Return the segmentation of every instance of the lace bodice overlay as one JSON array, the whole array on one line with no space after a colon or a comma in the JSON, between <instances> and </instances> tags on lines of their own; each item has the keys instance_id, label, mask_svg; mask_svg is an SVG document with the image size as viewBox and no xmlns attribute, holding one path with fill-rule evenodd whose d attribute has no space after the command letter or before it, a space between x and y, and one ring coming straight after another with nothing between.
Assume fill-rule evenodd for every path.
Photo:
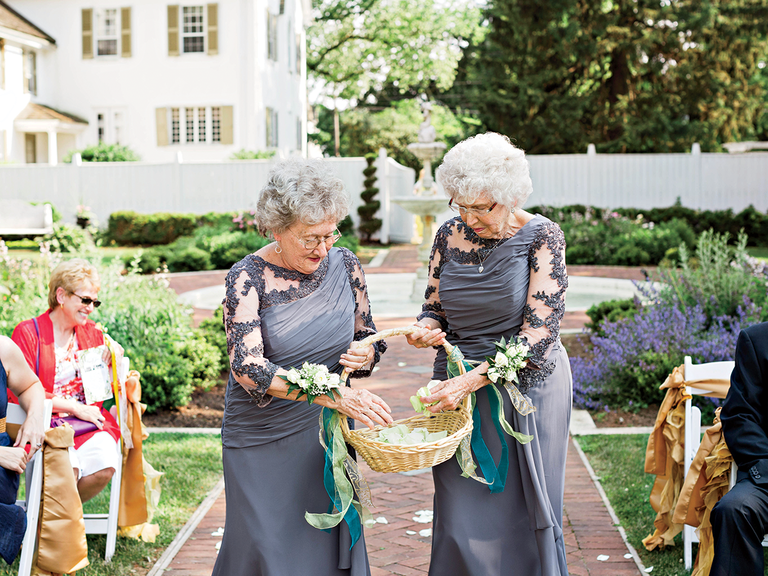
<instances>
[{"instance_id":1,"label":"lace bodice overlay","mask_svg":"<svg viewBox=\"0 0 768 576\"><path fill-rule=\"evenodd\" d=\"M266 406L272 398L267 391L279 366L265 356L262 319L265 310L273 307L291 303L308 296L316 291L325 280L329 265L329 257L325 258L315 272L307 275L275 265L252 253L233 266L225 280L226 294L223 304L223 317L232 371L238 382L261 406ZM340 253L354 300L354 340L358 341L376 332L371 313L363 271L359 261L353 253L345 248L332 248ZM384 341L374 344L375 357L372 365L367 369L354 372L349 377L364 377L370 375L372 369L386 349Z\"/></svg>"},{"instance_id":2,"label":"lace bodice overlay","mask_svg":"<svg viewBox=\"0 0 768 576\"><path fill-rule=\"evenodd\" d=\"M437 320L448 335L448 340L474 353L473 360L483 360L482 355L491 354L492 344L503 336L524 339L531 348L530 366L519 373L522 392L541 382L554 370L554 361L549 359L550 353L559 343L559 331L565 308L565 294L568 284L565 262L565 242L563 233L557 224L537 215L511 238L486 240L479 237L458 217L445 222L436 234L431 254L427 289L420 319L427 317ZM481 263L485 271L477 271Z\"/></svg>"}]
</instances>

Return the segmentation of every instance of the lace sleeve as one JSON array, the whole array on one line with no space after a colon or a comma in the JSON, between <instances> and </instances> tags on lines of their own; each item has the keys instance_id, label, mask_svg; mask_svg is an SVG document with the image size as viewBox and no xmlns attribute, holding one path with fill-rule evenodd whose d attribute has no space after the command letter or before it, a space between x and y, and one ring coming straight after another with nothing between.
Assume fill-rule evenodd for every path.
<instances>
[{"instance_id":1,"label":"lace sleeve","mask_svg":"<svg viewBox=\"0 0 768 576\"><path fill-rule=\"evenodd\" d=\"M440 324L442 330L447 331L448 327L448 323L440 301L439 292L440 274L446 257L447 249L447 237L451 235L452 230L448 221L438 231L435 237L430 256L427 286L425 293L425 302L422 306L422 311L417 317L417 321L426 318L431 318L437 320Z\"/></svg>"},{"instance_id":2,"label":"lace sleeve","mask_svg":"<svg viewBox=\"0 0 768 576\"><path fill-rule=\"evenodd\" d=\"M342 248L342 254L355 301L355 327L354 340L359 341L377 332L373 319L363 270L358 258L348 249ZM384 341L374 342L374 359L368 367L351 373L349 377L354 378L367 377L371 375L373 368L379 361L381 355L387 350L387 345Z\"/></svg>"},{"instance_id":3,"label":"lace sleeve","mask_svg":"<svg viewBox=\"0 0 768 576\"><path fill-rule=\"evenodd\" d=\"M263 269L259 269L250 258L246 258L231 269L225 280L226 294L223 302L224 308L223 317L232 372L236 380L260 406L267 406L273 397L266 393L279 367L264 357L264 347L261 330L261 321L259 315L259 286L263 284Z\"/></svg>"},{"instance_id":4,"label":"lace sleeve","mask_svg":"<svg viewBox=\"0 0 768 576\"><path fill-rule=\"evenodd\" d=\"M560 323L563 317L565 308L565 294L568 284L565 262L565 240L562 231L557 224L550 222L540 227L528 250L528 258L530 269L530 276L527 302L524 308L524 319L519 335L531 348L530 368L523 369L520 374L520 387L523 392L542 381L554 371L555 363L549 360L549 354L559 337Z\"/></svg>"}]
</instances>

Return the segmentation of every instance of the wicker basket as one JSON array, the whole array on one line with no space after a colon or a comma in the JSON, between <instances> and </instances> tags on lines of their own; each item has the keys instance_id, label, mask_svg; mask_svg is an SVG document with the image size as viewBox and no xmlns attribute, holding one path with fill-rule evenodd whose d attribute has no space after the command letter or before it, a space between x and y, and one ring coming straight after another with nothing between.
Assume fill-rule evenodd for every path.
<instances>
[{"instance_id":1,"label":"wicker basket","mask_svg":"<svg viewBox=\"0 0 768 576\"><path fill-rule=\"evenodd\" d=\"M425 428L430 432L448 431L448 436L438 441L412 445L401 445L385 443L377 440L379 433L385 427L377 425L374 429L350 430L346 417L341 419L341 429L345 439L365 460L372 470L384 473L404 472L431 467L441 463L452 457L462 439L471 432L473 427L468 398L464 398L458 410L433 414L420 414L393 422L392 427L403 423L411 430L418 428ZM357 343L361 347L392 336L412 333L420 328L410 327L382 331ZM450 353L454 346L445 343L446 352Z\"/></svg>"}]
</instances>

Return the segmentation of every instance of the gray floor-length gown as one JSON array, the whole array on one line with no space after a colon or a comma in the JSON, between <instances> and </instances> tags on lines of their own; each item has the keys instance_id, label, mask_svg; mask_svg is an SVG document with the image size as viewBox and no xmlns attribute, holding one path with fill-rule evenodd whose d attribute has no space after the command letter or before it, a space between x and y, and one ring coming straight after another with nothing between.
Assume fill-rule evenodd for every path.
<instances>
[{"instance_id":1,"label":"gray floor-length gown","mask_svg":"<svg viewBox=\"0 0 768 576\"><path fill-rule=\"evenodd\" d=\"M533 435L533 440L524 446L508 435L503 435L509 448L509 470L504 491L493 495L487 486L463 476L455 457L432 469L435 484L434 521L430 576L564 576L568 574L562 531L562 514L565 466L572 395L572 384L568 357L558 338L567 281L564 260L565 241L560 227L538 214L512 237L501 241L480 239L459 217L448 221L438 230L432 252L427 297L421 316L438 319L448 334L447 339L460 347L466 359L481 361L494 354L494 342L519 335L531 345L532 362L538 369L523 368L519 389L530 398L537 411L524 417L515 411L506 392L501 388L506 418L517 431ZM495 462L499 462L502 446L492 422L487 387L475 393L482 420L482 435ZM446 379L446 353L439 348L433 378Z\"/></svg>"},{"instance_id":2,"label":"gray floor-length gown","mask_svg":"<svg viewBox=\"0 0 768 576\"><path fill-rule=\"evenodd\" d=\"M358 260L348 249L332 248L315 273L306 275L271 264L252 254L234 266L227 277L224 317L230 350L234 346L233 372L247 376L254 385L245 387L229 375L222 431L223 457L226 496L226 526L213 576L271 576L330 575L366 576L370 574L363 536L350 551L350 534L345 522L326 533L307 524L304 513L327 513L331 502L323 486L324 453L318 439L320 406L275 398L265 393L278 367L300 367L304 361L324 364L337 373L342 371L338 361L353 339L359 340L376 331L371 318L363 273ZM352 376L368 375L355 372Z\"/></svg>"}]
</instances>

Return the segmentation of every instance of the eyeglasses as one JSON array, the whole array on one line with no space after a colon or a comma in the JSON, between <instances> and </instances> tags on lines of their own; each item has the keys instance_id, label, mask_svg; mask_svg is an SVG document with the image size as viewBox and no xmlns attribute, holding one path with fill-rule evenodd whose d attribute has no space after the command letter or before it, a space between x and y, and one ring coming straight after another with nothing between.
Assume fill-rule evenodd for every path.
<instances>
[{"instance_id":1,"label":"eyeglasses","mask_svg":"<svg viewBox=\"0 0 768 576\"><path fill-rule=\"evenodd\" d=\"M482 216L491 212L495 207L498 203L494 203L488 208L470 208L459 205L458 204L454 205L453 202L453 198L449 202L449 208L455 212L458 212L461 216L473 215L477 217Z\"/></svg>"},{"instance_id":2,"label":"eyeglasses","mask_svg":"<svg viewBox=\"0 0 768 576\"><path fill-rule=\"evenodd\" d=\"M86 306L93 304L94 308L98 308L102 302L96 299L93 299L89 297L83 297L73 292L71 294L79 298L80 298L82 304Z\"/></svg>"},{"instance_id":3,"label":"eyeglasses","mask_svg":"<svg viewBox=\"0 0 768 576\"><path fill-rule=\"evenodd\" d=\"M314 250L323 242L327 248L332 247L335 242L339 240L342 236L338 229L328 236L320 237L314 236L306 239L298 236L289 228L288 230L296 237L305 249L310 250Z\"/></svg>"}]
</instances>

